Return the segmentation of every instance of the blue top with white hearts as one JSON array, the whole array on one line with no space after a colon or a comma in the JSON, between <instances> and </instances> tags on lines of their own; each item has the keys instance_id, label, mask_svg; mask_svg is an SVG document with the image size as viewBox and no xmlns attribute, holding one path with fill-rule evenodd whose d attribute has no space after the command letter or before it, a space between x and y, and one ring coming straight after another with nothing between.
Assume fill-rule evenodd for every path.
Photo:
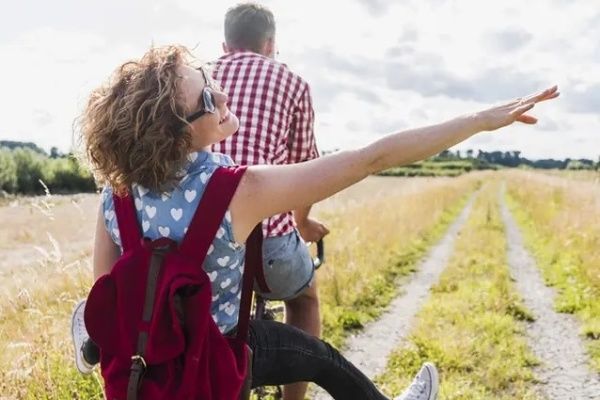
<instances>
[{"instance_id":1,"label":"blue top with white hearts","mask_svg":"<svg viewBox=\"0 0 600 400\"><path fill-rule=\"evenodd\" d=\"M183 177L177 187L169 193L154 193L139 185L134 185L133 192L138 221L143 231L143 236L153 240L163 237L167 237L181 243L205 189L207 182L214 171L220 166L235 165L229 156L202 151L188 155L188 166L180 173ZM228 210L209 250L203 266L211 281L212 295L211 314L221 332L226 333L237 325L241 293L241 280L243 272L244 246L234 242L230 214ZM117 245L121 246L114 208L111 189L107 187L102 192L102 203L106 228Z\"/></svg>"}]
</instances>

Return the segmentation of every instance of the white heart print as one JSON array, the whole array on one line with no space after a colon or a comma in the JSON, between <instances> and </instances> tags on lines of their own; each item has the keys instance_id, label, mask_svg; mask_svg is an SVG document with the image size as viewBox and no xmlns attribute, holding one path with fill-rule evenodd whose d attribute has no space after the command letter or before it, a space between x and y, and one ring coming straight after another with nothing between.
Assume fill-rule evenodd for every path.
<instances>
[{"instance_id":1,"label":"white heart print","mask_svg":"<svg viewBox=\"0 0 600 400\"><path fill-rule=\"evenodd\" d=\"M200 178L203 184L206 184L207 180L208 182L209 175L207 173L203 172L200 174Z\"/></svg>"},{"instance_id":2,"label":"white heart print","mask_svg":"<svg viewBox=\"0 0 600 400\"><path fill-rule=\"evenodd\" d=\"M146 205L145 210L149 218L153 218L156 214L157 208L153 206L147 206Z\"/></svg>"},{"instance_id":3,"label":"white heart print","mask_svg":"<svg viewBox=\"0 0 600 400\"><path fill-rule=\"evenodd\" d=\"M159 226L158 229L159 233L164 237L168 237L170 233L170 228L168 227L163 226Z\"/></svg>"},{"instance_id":4,"label":"white heart print","mask_svg":"<svg viewBox=\"0 0 600 400\"><path fill-rule=\"evenodd\" d=\"M187 202L190 203L195 199L197 194L196 190L186 190L185 189L184 196Z\"/></svg>"},{"instance_id":5,"label":"white heart print","mask_svg":"<svg viewBox=\"0 0 600 400\"><path fill-rule=\"evenodd\" d=\"M113 217L114 219L115 214L114 210L106 210L104 214L105 218L109 221L112 221Z\"/></svg>"},{"instance_id":6,"label":"white heart print","mask_svg":"<svg viewBox=\"0 0 600 400\"><path fill-rule=\"evenodd\" d=\"M230 303L228 302L222 304L219 304L218 308L220 310L218 311L222 311L230 305Z\"/></svg>"},{"instance_id":7,"label":"white heart print","mask_svg":"<svg viewBox=\"0 0 600 400\"><path fill-rule=\"evenodd\" d=\"M225 313L230 316L232 316L235 312L235 305L231 304L229 304L225 309Z\"/></svg>"},{"instance_id":8,"label":"white heart print","mask_svg":"<svg viewBox=\"0 0 600 400\"><path fill-rule=\"evenodd\" d=\"M135 200L135 206L138 211L141 211L143 207L143 203L141 199L137 198Z\"/></svg>"},{"instance_id":9,"label":"white heart print","mask_svg":"<svg viewBox=\"0 0 600 400\"><path fill-rule=\"evenodd\" d=\"M223 227L219 227L219 228L216 234L216 237L220 239L221 238L224 236L225 232L224 228Z\"/></svg>"},{"instance_id":10,"label":"white heart print","mask_svg":"<svg viewBox=\"0 0 600 400\"><path fill-rule=\"evenodd\" d=\"M120 233L118 228L113 228L112 231L113 235L117 238L120 238Z\"/></svg>"},{"instance_id":11,"label":"white heart print","mask_svg":"<svg viewBox=\"0 0 600 400\"><path fill-rule=\"evenodd\" d=\"M232 282L230 278L225 279L227 280L221 282L220 285L221 288L224 289L229 286Z\"/></svg>"},{"instance_id":12,"label":"white heart print","mask_svg":"<svg viewBox=\"0 0 600 400\"><path fill-rule=\"evenodd\" d=\"M150 222L146 220L143 220L142 223L142 227L144 232L147 232L150 226Z\"/></svg>"},{"instance_id":13,"label":"white heart print","mask_svg":"<svg viewBox=\"0 0 600 400\"><path fill-rule=\"evenodd\" d=\"M230 290L230 293L234 294L235 293L239 290L239 285L237 285L233 286Z\"/></svg>"},{"instance_id":14,"label":"white heart print","mask_svg":"<svg viewBox=\"0 0 600 400\"><path fill-rule=\"evenodd\" d=\"M142 197L148 193L149 191L150 190L140 185L139 184L137 188L139 193L140 197Z\"/></svg>"},{"instance_id":15,"label":"white heart print","mask_svg":"<svg viewBox=\"0 0 600 400\"><path fill-rule=\"evenodd\" d=\"M195 162L198 157L198 153L196 152L195 152L188 154L188 157L187 157L190 162Z\"/></svg>"},{"instance_id":16,"label":"white heart print","mask_svg":"<svg viewBox=\"0 0 600 400\"><path fill-rule=\"evenodd\" d=\"M209 247L208 252L207 250L207 255L210 255L214 250L214 246L211 244Z\"/></svg>"},{"instance_id":17,"label":"white heart print","mask_svg":"<svg viewBox=\"0 0 600 400\"><path fill-rule=\"evenodd\" d=\"M175 221L179 221L181 218L183 214L183 209L181 208L177 208L179 209L172 208L170 211L172 217Z\"/></svg>"},{"instance_id":18,"label":"white heart print","mask_svg":"<svg viewBox=\"0 0 600 400\"><path fill-rule=\"evenodd\" d=\"M225 214L225 218L228 223L231 223L232 220L230 211L227 211Z\"/></svg>"},{"instance_id":19,"label":"white heart print","mask_svg":"<svg viewBox=\"0 0 600 400\"><path fill-rule=\"evenodd\" d=\"M214 302L218 300L219 296L218 294L211 297L213 303Z\"/></svg>"},{"instance_id":20,"label":"white heart print","mask_svg":"<svg viewBox=\"0 0 600 400\"><path fill-rule=\"evenodd\" d=\"M167 201L170 197L170 195L165 193L161 194L161 199L163 202Z\"/></svg>"},{"instance_id":21,"label":"white heart print","mask_svg":"<svg viewBox=\"0 0 600 400\"><path fill-rule=\"evenodd\" d=\"M219 264L221 267L225 267L229 261L230 259L229 255L224 257L220 258L217 259L218 266Z\"/></svg>"},{"instance_id":22,"label":"white heart print","mask_svg":"<svg viewBox=\"0 0 600 400\"><path fill-rule=\"evenodd\" d=\"M233 269L237 268L238 264L238 260L236 260L233 264L228 267L233 270Z\"/></svg>"},{"instance_id":23,"label":"white heart print","mask_svg":"<svg viewBox=\"0 0 600 400\"><path fill-rule=\"evenodd\" d=\"M208 274L209 278L211 282L214 282L217 277L218 274L217 271L213 271L209 273Z\"/></svg>"}]
</instances>

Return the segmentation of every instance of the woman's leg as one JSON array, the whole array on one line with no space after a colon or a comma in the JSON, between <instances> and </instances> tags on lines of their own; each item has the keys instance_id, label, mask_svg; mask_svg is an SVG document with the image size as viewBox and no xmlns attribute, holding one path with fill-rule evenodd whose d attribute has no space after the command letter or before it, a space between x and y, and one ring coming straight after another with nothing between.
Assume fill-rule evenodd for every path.
<instances>
[{"instance_id":1,"label":"woman's leg","mask_svg":"<svg viewBox=\"0 0 600 400\"><path fill-rule=\"evenodd\" d=\"M279 385L302 381L311 381L322 387L336 399L377 400L387 400L387 397L380 393L370 380L348 361L335 349L325 342L307 334L294 327L273 321L255 320L250 322L249 344L253 351L253 376L252 387L267 385Z\"/></svg>"}]
</instances>

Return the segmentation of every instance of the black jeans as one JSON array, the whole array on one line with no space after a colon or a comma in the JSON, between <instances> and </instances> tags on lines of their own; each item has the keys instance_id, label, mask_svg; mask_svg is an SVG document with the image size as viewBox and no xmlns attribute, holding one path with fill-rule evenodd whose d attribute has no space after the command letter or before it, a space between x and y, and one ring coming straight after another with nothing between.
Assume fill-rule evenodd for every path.
<instances>
[{"instance_id":1,"label":"black jeans","mask_svg":"<svg viewBox=\"0 0 600 400\"><path fill-rule=\"evenodd\" d=\"M334 399L353 400L389 400L384 395L380 393L371 381L329 344L294 327L277 322L264 320L250 320L248 343L253 352L253 372L252 387L287 384L302 381L313 382L327 391ZM99 362L99 350L90 338L84 345L83 351L85 359L92 365Z\"/></svg>"},{"instance_id":2,"label":"black jeans","mask_svg":"<svg viewBox=\"0 0 600 400\"><path fill-rule=\"evenodd\" d=\"M248 343L253 352L253 374L252 387L271 385L279 385L303 381L309 381L315 383L327 391L334 399L373 400L389 400L381 394L371 381L329 344L298 329L278 322L262 320L251 320Z\"/></svg>"}]
</instances>

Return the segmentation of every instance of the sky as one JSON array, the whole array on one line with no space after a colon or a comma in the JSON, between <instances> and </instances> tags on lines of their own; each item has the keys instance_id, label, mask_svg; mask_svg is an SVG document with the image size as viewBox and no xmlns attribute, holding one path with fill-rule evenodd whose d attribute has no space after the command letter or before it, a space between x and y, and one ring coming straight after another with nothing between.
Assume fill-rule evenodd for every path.
<instances>
[{"instance_id":1,"label":"sky","mask_svg":"<svg viewBox=\"0 0 600 400\"><path fill-rule=\"evenodd\" d=\"M533 114L541 120L536 127L514 125L499 132L478 134L454 149L519 151L527 158L598 158L600 154L600 3L596 0L504 0L500 1L464 0L262 0L275 13L279 59L311 84L316 116L315 133L320 150L356 148L393 131L433 124L556 84L560 87L561 99L535 107ZM223 19L226 9L240 1L160 0L22 0L5 7L0 17L0 116L0 140L33 141L47 150L54 145L64 152L73 148L73 120L80 114L91 90L104 82L116 67L127 60L140 57L150 46L176 43L191 47L195 56L207 62L222 55Z\"/></svg>"}]
</instances>

